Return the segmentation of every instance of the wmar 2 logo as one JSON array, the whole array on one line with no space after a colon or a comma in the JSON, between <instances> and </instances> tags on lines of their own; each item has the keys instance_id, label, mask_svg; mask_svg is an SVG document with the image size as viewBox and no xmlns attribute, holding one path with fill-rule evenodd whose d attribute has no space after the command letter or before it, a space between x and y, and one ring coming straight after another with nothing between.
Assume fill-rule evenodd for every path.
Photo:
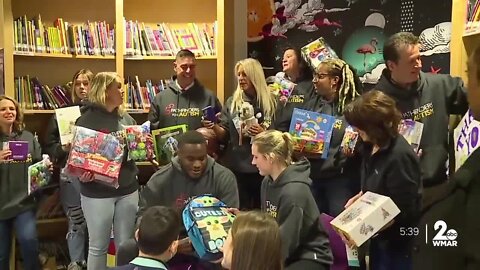
<instances>
[{"instance_id":1,"label":"wmar 2 logo","mask_svg":"<svg viewBox=\"0 0 480 270\"><path fill-rule=\"evenodd\" d=\"M434 230L438 233L433 237L432 242L433 246L442 247L457 247L457 243L456 239L458 235L455 229L448 229L446 222L442 220L439 220L435 222L434 226Z\"/></svg>"}]
</instances>

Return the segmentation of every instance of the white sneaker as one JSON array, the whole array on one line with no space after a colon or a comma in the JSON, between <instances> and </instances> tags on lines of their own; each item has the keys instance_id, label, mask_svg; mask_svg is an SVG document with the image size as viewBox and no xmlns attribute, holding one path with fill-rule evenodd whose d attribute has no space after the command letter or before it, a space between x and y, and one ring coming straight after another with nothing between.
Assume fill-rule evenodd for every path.
<instances>
[{"instance_id":1,"label":"white sneaker","mask_svg":"<svg viewBox=\"0 0 480 270\"><path fill-rule=\"evenodd\" d=\"M67 270L83 270L82 266L80 265L76 262L73 262L69 264L67 268Z\"/></svg>"}]
</instances>

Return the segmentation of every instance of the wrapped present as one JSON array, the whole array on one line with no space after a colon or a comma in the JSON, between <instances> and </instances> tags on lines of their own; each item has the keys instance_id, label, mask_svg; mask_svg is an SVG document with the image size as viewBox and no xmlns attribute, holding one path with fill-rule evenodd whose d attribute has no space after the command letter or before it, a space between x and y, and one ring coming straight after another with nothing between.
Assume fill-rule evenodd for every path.
<instances>
[{"instance_id":1,"label":"wrapped present","mask_svg":"<svg viewBox=\"0 0 480 270\"><path fill-rule=\"evenodd\" d=\"M126 133L126 141L129 152L128 151L129 159L136 161L147 161L155 158L153 142L147 139L150 132L150 123L151 122L147 121L141 125L127 126L125 127Z\"/></svg>"},{"instance_id":2,"label":"wrapped present","mask_svg":"<svg viewBox=\"0 0 480 270\"><path fill-rule=\"evenodd\" d=\"M336 59L338 57L334 50L328 45L322 37L317 39L301 48L301 52L303 57L308 64L315 70L319 65L322 61L333 58Z\"/></svg>"},{"instance_id":3,"label":"wrapped present","mask_svg":"<svg viewBox=\"0 0 480 270\"><path fill-rule=\"evenodd\" d=\"M342 234L345 238L354 243L357 247L361 245L377 233L381 229L391 221L400 213L400 211L393 201L388 197L371 192L367 192L358 199L334 219L330 222L338 233Z\"/></svg>"},{"instance_id":4,"label":"wrapped present","mask_svg":"<svg viewBox=\"0 0 480 270\"><path fill-rule=\"evenodd\" d=\"M92 172L96 181L118 188L118 178L124 154L124 146L114 135L108 134L82 127L76 127L71 149L67 163L67 173L74 176L80 176L85 172Z\"/></svg>"},{"instance_id":5,"label":"wrapped present","mask_svg":"<svg viewBox=\"0 0 480 270\"><path fill-rule=\"evenodd\" d=\"M321 155L322 158L327 158L328 154L328 151L332 135L333 129L336 119L332 116L295 108L292 115L289 131L293 138L294 148L295 151Z\"/></svg>"},{"instance_id":6,"label":"wrapped present","mask_svg":"<svg viewBox=\"0 0 480 270\"><path fill-rule=\"evenodd\" d=\"M187 124L182 124L180 125L172 126L155 130L152 131L152 135L155 147L155 153L158 161L160 165L164 165L170 162L171 158L176 155L177 149L178 144L175 138L187 131Z\"/></svg>"},{"instance_id":7,"label":"wrapped present","mask_svg":"<svg viewBox=\"0 0 480 270\"><path fill-rule=\"evenodd\" d=\"M28 194L30 194L41 188L47 185L51 182L52 177L52 173L49 169L52 164L49 158L49 156L44 154L42 160L36 163L29 166L28 169Z\"/></svg>"}]
</instances>

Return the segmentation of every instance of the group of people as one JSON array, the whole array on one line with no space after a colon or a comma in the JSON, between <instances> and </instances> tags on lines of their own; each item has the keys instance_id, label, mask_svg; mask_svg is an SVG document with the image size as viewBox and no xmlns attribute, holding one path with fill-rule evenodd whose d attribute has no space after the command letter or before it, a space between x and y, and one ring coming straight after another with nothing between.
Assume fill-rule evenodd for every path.
<instances>
[{"instance_id":1,"label":"group of people","mask_svg":"<svg viewBox=\"0 0 480 270\"><path fill-rule=\"evenodd\" d=\"M62 169L60 185L61 201L69 221L67 239L71 261L69 269L106 269L107 252L112 228L117 249L117 269L178 269L195 264L196 269L255 269L262 270L329 269L333 259L326 228L319 222L322 213L335 217L367 191L390 197L402 212L366 244L358 247L361 267L365 267L364 255L369 255L370 269L413 269L414 237L400 234L401 228L413 228L419 225L423 198L430 188L448 181L448 115L465 114L469 103L474 117L480 119L477 59L480 55L480 49L476 51L470 63L468 96L461 80L447 75L422 73L419 39L410 33L401 32L393 35L385 43L383 52L386 67L375 89L365 92L353 68L341 59L324 60L314 71L304 61L298 49L289 46L284 52L281 76L297 84L288 99L280 99L269 89L260 62L250 58L239 61L234 67L238 82L237 87L222 107L218 99L195 78L195 55L186 49L177 53L174 65L175 74L169 86L154 97L148 117L153 129L187 123L189 131L178 137L178 152L168 165L159 167L144 187L140 188L137 179L138 168L125 154L119 176L119 187L115 189L96 182L91 172L75 178ZM11 239L13 227L19 242L25 269L39 269L35 213L35 196L26 196L27 166L40 159L41 149L36 137L24 129L21 109L14 99L3 96L0 100L0 123L2 143L11 140L28 140L31 158L24 162L14 162L9 159L10 150L0 150L0 239ZM101 72L95 75L90 70L80 70L73 77L72 96L74 103L82 108L76 125L122 137L123 126L137 124L124 110L122 80L117 73ZM209 193L227 204L236 217L223 248L223 260L205 263L196 257L178 214L192 197ZM295 152L293 139L288 131L294 107L330 115L336 118L326 160L315 154ZM44 151L48 153L58 167L64 168L71 147L60 143L57 123L53 117L50 125ZM398 125L403 117L424 123L424 130L418 153L399 133ZM342 148L341 143L347 126L352 126L360 138L353 152ZM10 241L0 242L0 269L8 269ZM250 103L256 121L247 126L243 124L242 111L245 103ZM202 109L208 106L214 107L218 120L212 122L202 117ZM212 151L214 140L223 146ZM465 261L475 261L471 255L465 255ZM88 258L83 252L88 245Z\"/></svg>"}]
</instances>

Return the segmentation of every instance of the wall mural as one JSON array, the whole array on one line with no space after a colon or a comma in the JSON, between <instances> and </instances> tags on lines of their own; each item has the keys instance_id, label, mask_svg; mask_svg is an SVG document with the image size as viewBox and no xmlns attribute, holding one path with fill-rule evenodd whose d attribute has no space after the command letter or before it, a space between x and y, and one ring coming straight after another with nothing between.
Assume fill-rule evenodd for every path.
<instances>
[{"instance_id":1,"label":"wall mural","mask_svg":"<svg viewBox=\"0 0 480 270\"><path fill-rule=\"evenodd\" d=\"M424 72L448 73L450 60L449 50L451 27L451 0L276 0L248 0L248 43L249 56L260 60L265 69L267 75L272 75L280 70L283 50L286 46L291 45L301 47L322 36L341 58L357 69L357 73L365 83L375 83L378 79L385 66L382 53L383 44L388 36L399 31L409 31L420 37L422 46L423 68Z\"/></svg>"}]
</instances>

